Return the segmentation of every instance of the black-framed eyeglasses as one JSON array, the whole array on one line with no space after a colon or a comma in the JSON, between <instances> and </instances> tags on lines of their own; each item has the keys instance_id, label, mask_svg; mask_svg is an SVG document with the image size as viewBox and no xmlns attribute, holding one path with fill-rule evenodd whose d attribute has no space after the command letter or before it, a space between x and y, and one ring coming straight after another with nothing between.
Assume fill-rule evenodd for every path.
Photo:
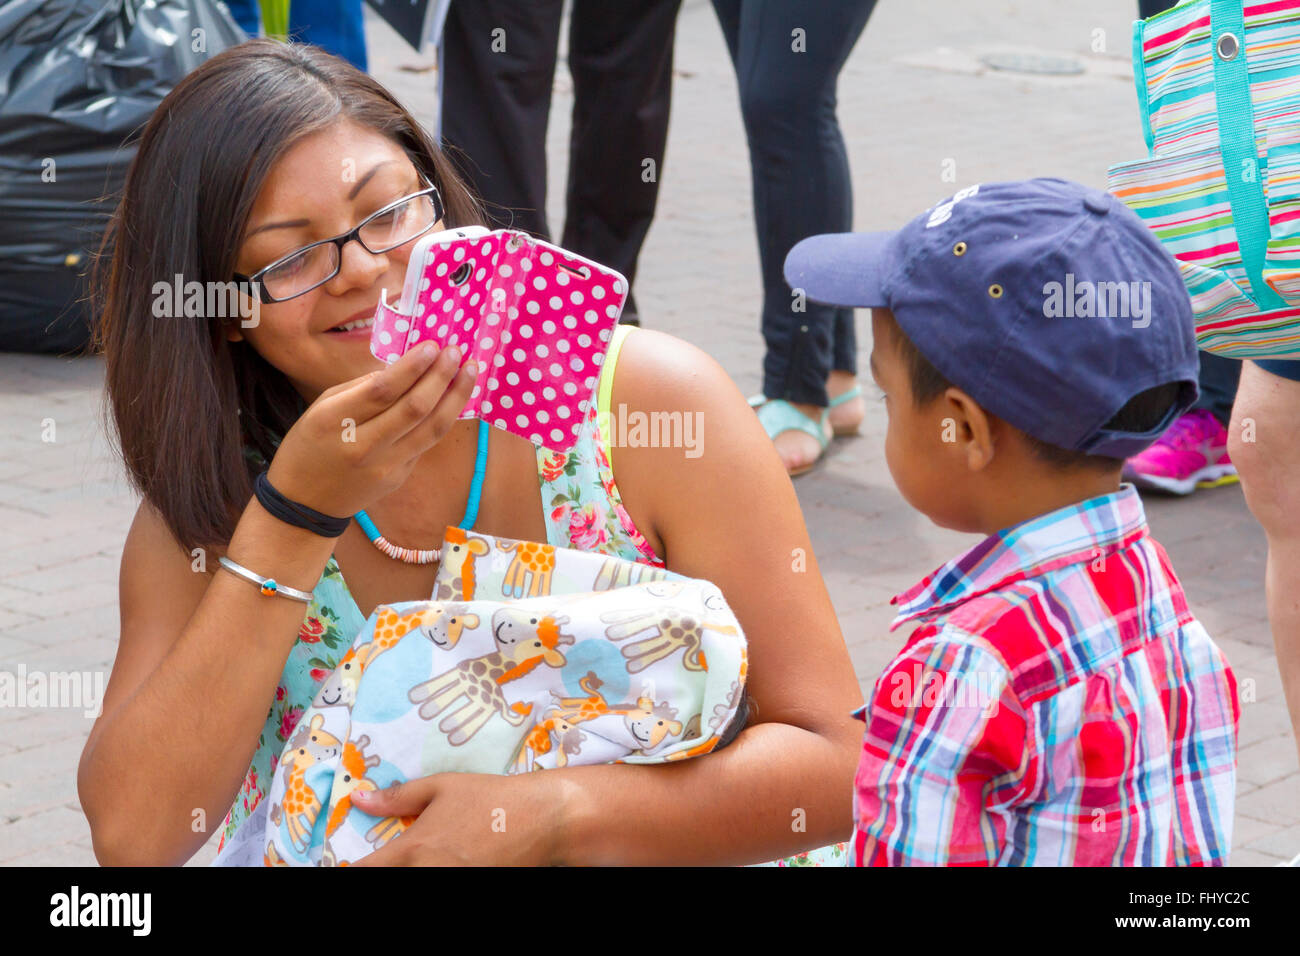
<instances>
[{"instance_id":1,"label":"black-framed eyeglasses","mask_svg":"<svg viewBox=\"0 0 1300 956\"><path fill-rule=\"evenodd\" d=\"M427 231L444 216L444 206L438 189L430 183L428 188L395 201L369 216L347 233L307 245L279 259L250 276L236 273L233 278L242 283L256 283L262 304L281 302L306 293L334 278L340 272L343 247L355 238L370 254L381 254L413 240Z\"/></svg>"}]
</instances>

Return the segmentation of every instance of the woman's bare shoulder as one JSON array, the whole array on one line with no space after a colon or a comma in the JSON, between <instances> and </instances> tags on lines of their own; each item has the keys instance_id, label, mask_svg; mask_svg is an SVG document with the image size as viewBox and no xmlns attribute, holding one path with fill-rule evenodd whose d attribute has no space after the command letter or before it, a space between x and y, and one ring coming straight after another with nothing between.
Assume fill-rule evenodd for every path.
<instances>
[{"instance_id":1,"label":"woman's bare shoulder","mask_svg":"<svg viewBox=\"0 0 1300 956\"><path fill-rule=\"evenodd\" d=\"M651 329L637 328L627 335L618 357L613 395L616 408L618 400L642 410L691 406L693 410L701 410L721 402L730 404L739 398L744 407L743 397L724 369L704 350L681 338Z\"/></svg>"},{"instance_id":2,"label":"woman's bare shoulder","mask_svg":"<svg viewBox=\"0 0 1300 956\"><path fill-rule=\"evenodd\" d=\"M673 527L697 522L698 503L717 490L728 488L780 503L781 511L799 513L781 462L743 394L720 364L700 348L675 336L640 328L627 337L619 354L610 404L608 426L614 472L634 519L640 519L636 506L651 521L657 538L670 546Z\"/></svg>"},{"instance_id":3,"label":"woman's bare shoulder","mask_svg":"<svg viewBox=\"0 0 1300 956\"><path fill-rule=\"evenodd\" d=\"M670 425L676 438L666 453L655 456L664 463L681 467L702 477L708 470L731 468L742 455L750 466L761 462L779 484L788 484L780 460L747 400L727 371L708 353L690 342L656 330L638 329L627 337L619 354L610 405L611 426L619 426L623 440L637 437L627 424L634 412L640 412L653 427L647 434L662 439ZM642 450L629 440L623 443L631 451ZM651 447L664 453L662 443Z\"/></svg>"}]
</instances>

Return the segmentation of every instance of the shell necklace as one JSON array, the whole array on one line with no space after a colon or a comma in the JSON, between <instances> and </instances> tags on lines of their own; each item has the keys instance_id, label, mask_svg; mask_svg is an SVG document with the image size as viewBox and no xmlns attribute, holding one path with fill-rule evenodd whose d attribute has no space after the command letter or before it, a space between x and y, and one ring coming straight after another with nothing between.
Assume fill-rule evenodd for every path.
<instances>
[{"instance_id":1,"label":"shell necklace","mask_svg":"<svg viewBox=\"0 0 1300 956\"><path fill-rule=\"evenodd\" d=\"M410 564L427 565L440 561L440 549L417 549L398 546L387 540L379 531L364 510L356 513L354 518L372 544L390 558ZM487 422L480 420L475 465L471 487L465 513L458 526L467 529L471 528L477 517L485 468L490 427Z\"/></svg>"}]
</instances>

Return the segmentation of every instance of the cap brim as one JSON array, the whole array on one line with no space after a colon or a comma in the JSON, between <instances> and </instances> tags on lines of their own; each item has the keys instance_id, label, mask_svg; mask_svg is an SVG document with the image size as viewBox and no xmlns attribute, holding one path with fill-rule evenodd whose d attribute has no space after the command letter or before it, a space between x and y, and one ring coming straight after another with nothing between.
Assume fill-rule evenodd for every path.
<instances>
[{"instance_id":1,"label":"cap brim","mask_svg":"<svg viewBox=\"0 0 1300 956\"><path fill-rule=\"evenodd\" d=\"M891 242L898 232L866 232L820 234L801 240L789 251L784 264L784 277L793 290L802 290L809 300L827 305L857 307L885 307L889 305L882 290L883 282L893 257Z\"/></svg>"}]
</instances>

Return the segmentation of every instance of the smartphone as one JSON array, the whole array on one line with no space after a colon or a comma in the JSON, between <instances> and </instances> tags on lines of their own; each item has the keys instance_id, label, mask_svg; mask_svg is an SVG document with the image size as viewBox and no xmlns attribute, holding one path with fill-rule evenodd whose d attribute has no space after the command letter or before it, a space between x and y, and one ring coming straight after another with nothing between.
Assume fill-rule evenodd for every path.
<instances>
[{"instance_id":1,"label":"smartphone","mask_svg":"<svg viewBox=\"0 0 1300 956\"><path fill-rule=\"evenodd\" d=\"M493 230L476 226L444 231L422 238L412 250L400 303L390 307L385 289L376 312L370 347L376 358L391 363L421 341L433 341L440 347L459 346L467 361L477 361L480 374L460 419L478 418L546 448L562 451L572 448L591 404L604 356L627 298L628 282L619 272L516 230Z\"/></svg>"}]
</instances>

